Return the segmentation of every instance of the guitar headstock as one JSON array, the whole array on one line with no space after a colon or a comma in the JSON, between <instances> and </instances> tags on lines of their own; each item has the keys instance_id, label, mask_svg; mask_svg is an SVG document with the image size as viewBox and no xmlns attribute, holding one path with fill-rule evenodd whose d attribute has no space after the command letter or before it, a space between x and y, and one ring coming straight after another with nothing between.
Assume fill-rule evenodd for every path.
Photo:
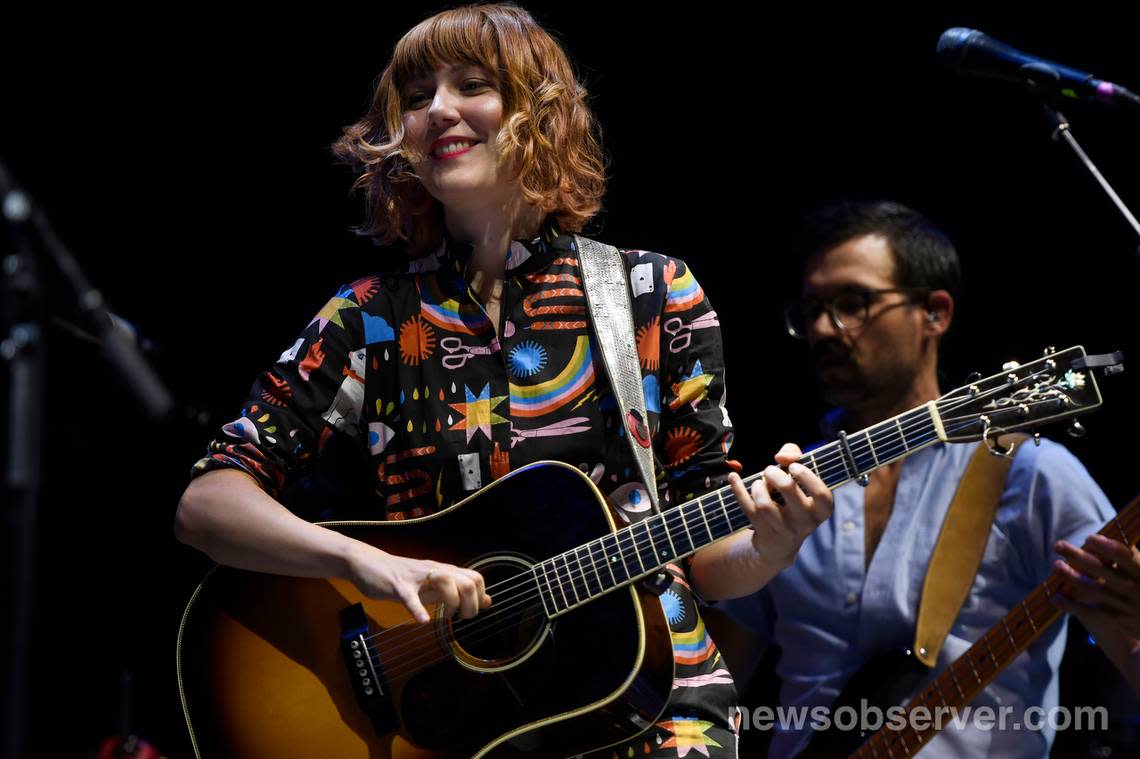
<instances>
[{"instance_id":1,"label":"guitar headstock","mask_svg":"<svg viewBox=\"0 0 1140 759\"><path fill-rule=\"evenodd\" d=\"M1042 425L1086 413L1101 405L1102 399L1093 371L1094 367L1120 367L1119 356L1089 358L1081 345L1059 351L1047 350L1041 358L1026 364L1006 363L1002 372L976 380L942 396L936 403L947 440L957 442L976 441L985 438L991 440L1004 433L1033 429Z\"/></svg>"}]
</instances>

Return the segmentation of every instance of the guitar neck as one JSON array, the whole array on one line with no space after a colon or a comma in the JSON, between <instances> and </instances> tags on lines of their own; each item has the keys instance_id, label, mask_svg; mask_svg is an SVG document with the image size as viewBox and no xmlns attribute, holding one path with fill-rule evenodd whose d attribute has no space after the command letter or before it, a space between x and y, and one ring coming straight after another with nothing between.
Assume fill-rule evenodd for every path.
<instances>
[{"instance_id":1,"label":"guitar neck","mask_svg":"<svg viewBox=\"0 0 1140 759\"><path fill-rule=\"evenodd\" d=\"M1049 598L1060 591L1065 581L1063 576L1054 571L999 622L907 704L907 718L903 729L882 728L871 736L851 757L888 757L903 759L914 754L937 733L936 721L923 719L924 730L917 730L913 726L917 720L910 719L916 709L925 708L924 714L933 715L940 709L960 709L970 702L1009 664L1061 616ZM1140 497L1137 497L1100 531L1101 535L1132 545L1140 538Z\"/></svg>"},{"instance_id":2,"label":"guitar neck","mask_svg":"<svg viewBox=\"0 0 1140 759\"><path fill-rule=\"evenodd\" d=\"M849 436L841 432L838 440L809 452L802 460L832 489L855 479L865 483L867 473L941 441L973 440L1084 412L1101 404L1094 376L1075 363L1085 360L1084 348L1078 346L1054 353L1019 368L1011 364L1000 374L983 379ZM660 571L666 566L750 525L730 489L726 486L534 565L531 570L547 615L552 618L602 595ZM744 479L747 486L761 476L757 474Z\"/></svg>"},{"instance_id":3,"label":"guitar neck","mask_svg":"<svg viewBox=\"0 0 1140 759\"><path fill-rule=\"evenodd\" d=\"M727 485L559 555L535 564L532 569L548 616L555 617L601 595L661 571L666 566L748 526L750 522ZM937 405L932 402L850 435L840 433L839 439L812 451L801 459L832 489L947 438ZM759 478L760 473L744 479L746 487Z\"/></svg>"}]
</instances>

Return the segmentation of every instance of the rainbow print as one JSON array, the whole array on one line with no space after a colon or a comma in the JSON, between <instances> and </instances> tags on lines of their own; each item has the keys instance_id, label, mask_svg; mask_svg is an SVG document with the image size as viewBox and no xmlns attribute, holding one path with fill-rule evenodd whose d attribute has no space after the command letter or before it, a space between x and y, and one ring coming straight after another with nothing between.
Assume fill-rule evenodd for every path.
<instances>
[{"instance_id":1,"label":"rainbow print","mask_svg":"<svg viewBox=\"0 0 1140 759\"><path fill-rule=\"evenodd\" d=\"M685 633L671 632L674 652L675 663L689 665L702 663L715 653L716 647L712 640L708 635L703 619L698 617L697 625L692 631Z\"/></svg>"},{"instance_id":2,"label":"rainbow print","mask_svg":"<svg viewBox=\"0 0 1140 759\"><path fill-rule=\"evenodd\" d=\"M670 283L665 308L665 312L685 311L694 307L700 303L704 297L703 291L690 270L686 268L685 273L680 277L675 279Z\"/></svg>"},{"instance_id":3,"label":"rainbow print","mask_svg":"<svg viewBox=\"0 0 1140 759\"><path fill-rule=\"evenodd\" d=\"M578 396L585 389L593 386L594 370L588 336L580 335L577 339L574 351L566 367L554 378L532 386L519 385L511 382L509 386L511 407L511 415L519 417L531 418L548 414L564 405Z\"/></svg>"},{"instance_id":4,"label":"rainbow print","mask_svg":"<svg viewBox=\"0 0 1140 759\"><path fill-rule=\"evenodd\" d=\"M432 280L427 282L421 279L419 283L421 295L421 314L424 319L442 329L469 334L481 334L492 328L483 311L477 306L472 305L461 307L458 301L445 295Z\"/></svg>"}]
</instances>

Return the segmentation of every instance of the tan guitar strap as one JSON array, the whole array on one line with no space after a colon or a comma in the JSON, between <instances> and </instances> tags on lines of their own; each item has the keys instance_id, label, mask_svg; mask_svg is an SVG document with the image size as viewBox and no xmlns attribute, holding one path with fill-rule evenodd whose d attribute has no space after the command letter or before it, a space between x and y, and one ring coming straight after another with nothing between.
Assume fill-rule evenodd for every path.
<instances>
[{"instance_id":1,"label":"tan guitar strap","mask_svg":"<svg viewBox=\"0 0 1140 759\"><path fill-rule=\"evenodd\" d=\"M934 667L943 643L967 596L978 570L1005 484L1011 461L1011 457L992 455L984 442L979 445L968 464L946 515L927 570L920 598L913 651L916 658L928 667ZM1006 448L1020 443L1029 436L1022 434L1013 434L1000 437L999 444Z\"/></svg>"},{"instance_id":2,"label":"tan guitar strap","mask_svg":"<svg viewBox=\"0 0 1140 759\"><path fill-rule=\"evenodd\" d=\"M629 278L618 248L576 235L575 240L588 308L606 371L621 413L626 437L654 512L660 512L658 500L653 454L633 321Z\"/></svg>"}]
</instances>

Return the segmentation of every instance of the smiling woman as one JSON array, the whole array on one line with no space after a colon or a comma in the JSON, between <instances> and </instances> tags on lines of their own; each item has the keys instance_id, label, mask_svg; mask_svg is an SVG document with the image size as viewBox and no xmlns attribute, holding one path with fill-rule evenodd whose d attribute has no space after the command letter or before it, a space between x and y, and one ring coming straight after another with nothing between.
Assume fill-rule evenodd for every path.
<instances>
[{"instance_id":1,"label":"smiling woman","mask_svg":"<svg viewBox=\"0 0 1140 759\"><path fill-rule=\"evenodd\" d=\"M763 479L784 498L779 508L762 483L747 491L727 456L734 433L727 413L719 319L691 270L679 259L639 250L610 250L615 283L634 281L627 308L588 303L580 260L595 243L575 235L600 207L605 183L597 128L564 50L526 12L511 4L447 10L420 23L399 41L363 119L347 128L333 150L356 169L367 207L360 233L404 251L409 269L366 276L341 288L254 386L240 415L213 440L178 508L177 535L225 565L275 575L315 578L303 583L236 574L232 585L205 585L187 613L182 636L184 705L195 742L232 756L322 755L387 757L405 741L457 757L528 753L543 757L616 747L620 755L676 756L692 749L718 759L736 756L735 689L695 601L751 594L791 562L804 538L831 512L831 493L789 445ZM629 322L638 346L622 357L646 392L644 413L620 407L599 351L594 315ZM334 498L314 513L290 496L312 490L322 467L338 461L366 475L374 492L362 504ZM715 513L668 537L648 533L655 502L683 503L719 487ZM654 453L656 480L642 482L631 440ZM650 541L602 551L618 525ZM632 584L650 575L662 596ZM573 564L556 564L570 550Z\"/></svg>"},{"instance_id":2,"label":"smiling woman","mask_svg":"<svg viewBox=\"0 0 1140 759\"><path fill-rule=\"evenodd\" d=\"M520 186L515 180L515 165L506 165L497 142L503 115L503 101L492 74L478 65L452 64L420 77L408 86L402 122L412 169L423 186L432 197L453 212L480 213L478 206L502 207L520 205ZM536 230L540 219L536 217L530 226ZM542 214L539 208L533 216Z\"/></svg>"},{"instance_id":3,"label":"smiling woman","mask_svg":"<svg viewBox=\"0 0 1140 759\"><path fill-rule=\"evenodd\" d=\"M599 210L605 187L604 166L597 124L586 104L586 91L578 83L567 57L557 42L522 9L509 5L462 7L431 17L412 29L398 42L391 61L380 76L369 110L333 147L336 155L360 171L355 187L365 191L369 219L359 230L385 244L405 239L413 252L426 253L440 244L439 198L431 192L431 180L446 164L436 152L449 142L471 139L482 147L483 183L514 182L522 199L549 212L562 231L577 232ZM414 223L423 213L431 213L433 224Z\"/></svg>"}]
</instances>

